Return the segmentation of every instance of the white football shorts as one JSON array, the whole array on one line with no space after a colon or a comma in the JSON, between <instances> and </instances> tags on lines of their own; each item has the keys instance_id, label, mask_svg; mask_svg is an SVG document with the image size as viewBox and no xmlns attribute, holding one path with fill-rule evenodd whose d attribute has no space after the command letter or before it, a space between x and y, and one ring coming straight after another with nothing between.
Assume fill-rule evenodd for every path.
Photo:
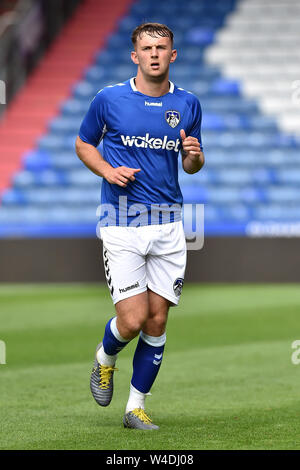
<instances>
[{"instance_id":1,"label":"white football shorts","mask_svg":"<svg viewBox=\"0 0 300 470\"><path fill-rule=\"evenodd\" d=\"M158 225L150 225L138 227L110 226L100 228L100 236L103 243L103 256L104 266L107 282L114 304L122 300L143 292L148 288L171 302L171 306L176 306L179 301L183 284L186 264L186 241L182 221Z\"/></svg>"}]
</instances>

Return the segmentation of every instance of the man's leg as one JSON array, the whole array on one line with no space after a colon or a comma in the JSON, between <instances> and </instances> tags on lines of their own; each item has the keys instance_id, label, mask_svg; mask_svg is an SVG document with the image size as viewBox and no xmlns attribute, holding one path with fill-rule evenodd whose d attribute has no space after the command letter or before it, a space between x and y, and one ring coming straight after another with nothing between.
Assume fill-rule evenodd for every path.
<instances>
[{"instance_id":1,"label":"man's leg","mask_svg":"<svg viewBox=\"0 0 300 470\"><path fill-rule=\"evenodd\" d=\"M110 319L105 328L105 332L101 346L97 353L97 359L100 364L111 366L115 364L117 358L117 354L135 337L138 335L142 328L148 315L148 297L147 291L120 301L115 306L117 316Z\"/></svg>"},{"instance_id":2,"label":"man's leg","mask_svg":"<svg viewBox=\"0 0 300 470\"><path fill-rule=\"evenodd\" d=\"M147 291L117 302L115 306L116 310L116 316L109 320L105 328L105 332L102 345L97 354L98 361L104 365L114 365L116 360L116 356L132 339L138 335L143 326L148 315L148 297Z\"/></svg>"},{"instance_id":3,"label":"man's leg","mask_svg":"<svg viewBox=\"0 0 300 470\"><path fill-rule=\"evenodd\" d=\"M183 283L186 261L186 245L184 232L182 222L176 222L163 225L159 228L160 234L154 241L148 254L146 267L148 292L149 314L141 333L134 358L133 365L133 374L131 382L131 390L126 410L127 412L139 401L139 408L143 408L145 397L153 384L161 364L166 339L165 330L169 307L178 304Z\"/></svg>"},{"instance_id":4,"label":"man's leg","mask_svg":"<svg viewBox=\"0 0 300 470\"><path fill-rule=\"evenodd\" d=\"M148 289L148 302L149 312L148 317L142 329L133 360L133 373L130 388L130 392L124 419L124 425L128 427L133 427L137 426L140 429L157 429L157 426L152 425L147 416L140 411L145 409L145 397L149 392L157 376L162 360L166 337L165 331L169 307L169 301L152 291ZM139 417L141 424L137 419Z\"/></svg>"},{"instance_id":5,"label":"man's leg","mask_svg":"<svg viewBox=\"0 0 300 470\"><path fill-rule=\"evenodd\" d=\"M92 395L99 405L106 406L110 403L113 393L113 377L117 355L140 331L148 313L145 256L131 230L127 227L119 227L110 226L101 228L101 236L103 243L103 260L105 273L112 300L116 309L116 316L108 321L102 342L96 347L96 356L90 382Z\"/></svg>"},{"instance_id":6,"label":"man's leg","mask_svg":"<svg viewBox=\"0 0 300 470\"><path fill-rule=\"evenodd\" d=\"M110 319L106 326L102 343L97 347L95 362L90 384L93 396L97 403L102 406L108 406L112 398L113 392L113 374L115 370L115 363L117 358L117 354L140 332L148 316L148 296L147 291L141 293L120 301L115 304L117 316Z\"/></svg>"}]
</instances>

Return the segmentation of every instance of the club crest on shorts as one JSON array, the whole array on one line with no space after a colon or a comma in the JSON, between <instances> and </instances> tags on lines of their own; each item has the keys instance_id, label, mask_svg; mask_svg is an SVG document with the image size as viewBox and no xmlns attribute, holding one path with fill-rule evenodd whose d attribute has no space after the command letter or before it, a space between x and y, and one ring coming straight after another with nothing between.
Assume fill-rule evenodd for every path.
<instances>
[{"instance_id":1,"label":"club crest on shorts","mask_svg":"<svg viewBox=\"0 0 300 470\"><path fill-rule=\"evenodd\" d=\"M174 283L173 285L173 289L176 296L179 297L181 295L182 289L184 283L184 279L182 278L177 278Z\"/></svg>"},{"instance_id":2,"label":"club crest on shorts","mask_svg":"<svg viewBox=\"0 0 300 470\"><path fill-rule=\"evenodd\" d=\"M165 112L165 118L170 127L175 128L178 124L180 121L180 114L178 111L172 110L170 110Z\"/></svg>"}]
</instances>

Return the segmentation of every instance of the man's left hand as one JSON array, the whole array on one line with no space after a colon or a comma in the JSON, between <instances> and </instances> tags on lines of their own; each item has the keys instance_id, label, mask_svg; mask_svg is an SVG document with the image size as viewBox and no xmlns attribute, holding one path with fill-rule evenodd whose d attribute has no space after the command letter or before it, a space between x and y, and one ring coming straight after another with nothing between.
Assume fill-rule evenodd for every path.
<instances>
[{"instance_id":1,"label":"man's left hand","mask_svg":"<svg viewBox=\"0 0 300 470\"><path fill-rule=\"evenodd\" d=\"M180 129L180 134L182 141L183 153L184 151L185 156L187 156L192 160L198 160L201 154L200 144L197 138L190 136L186 137L186 135L184 129Z\"/></svg>"}]
</instances>

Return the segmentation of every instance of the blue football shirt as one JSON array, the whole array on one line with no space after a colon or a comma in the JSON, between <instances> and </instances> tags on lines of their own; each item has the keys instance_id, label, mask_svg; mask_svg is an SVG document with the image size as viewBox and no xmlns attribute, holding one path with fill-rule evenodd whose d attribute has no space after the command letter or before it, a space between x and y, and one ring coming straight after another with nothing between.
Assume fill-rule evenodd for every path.
<instances>
[{"instance_id":1,"label":"blue football shirt","mask_svg":"<svg viewBox=\"0 0 300 470\"><path fill-rule=\"evenodd\" d=\"M103 88L94 98L80 128L79 137L85 142L97 147L103 139L103 158L114 167L123 166L142 169L135 176L135 182L129 182L126 188L110 183L103 179L101 191L101 220L104 225L144 225L181 220L182 195L178 181L178 156L181 149L180 129L184 129L187 136L192 136L198 138L202 151L201 136L201 125L202 113L199 101L195 95L170 83L169 92L163 96L155 97L144 95L136 89L134 77L125 82Z\"/></svg>"}]
</instances>

